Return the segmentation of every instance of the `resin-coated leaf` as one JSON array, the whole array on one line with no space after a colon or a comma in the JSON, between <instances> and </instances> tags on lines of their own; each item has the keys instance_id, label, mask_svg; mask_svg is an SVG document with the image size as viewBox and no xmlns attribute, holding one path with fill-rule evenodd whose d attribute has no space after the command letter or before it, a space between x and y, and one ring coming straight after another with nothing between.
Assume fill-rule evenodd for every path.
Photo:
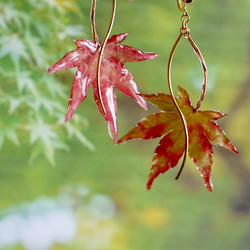
<instances>
[{"instance_id":1,"label":"resin-coated leaf","mask_svg":"<svg viewBox=\"0 0 250 250\"><path fill-rule=\"evenodd\" d=\"M124 34L115 35L108 39L101 62L100 81L100 94L98 90L97 77L98 58L100 51L100 44L96 44L86 39L74 41L78 49L69 52L59 61L51 67L48 71L50 73L64 69L76 67L78 68L74 78L69 102L66 117L66 122L70 119L78 106L86 97L90 86L93 85L94 91L94 97L99 111L107 121L115 144L117 141L117 117L115 87L125 94L135 99L145 110L147 107L145 100L140 96L132 76L124 66L124 63L128 62L141 61L155 58L159 56L154 53L146 53L126 45L119 44L127 37L128 33L122 33ZM103 112L100 100L102 100L106 113Z\"/></svg>"},{"instance_id":2,"label":"resin-coated leaf","mask_svg":"<svg viewBox=\"0 0 250 250\"><path fill-rule=\"evenodd\" d=\"M147 185L147 188L150 189L154 180L158 175L167 171L168 169L176 166L185 149L185 138L183 126L180 116L176 108L170 95L162 94L155 94L151 95L140 95L145 99L161 110L162 112L149 115L148 117L141 120L135 128L134 128L117 142L120 143L134 138L147 139L162 137L158 146L157 147L153 158L151 171ZM177 98L178 104L184 114L188 129L189 139L189 149L188 154L195 164L203 179L206 187L209 191L213 191L212 178L212 156L213 152L212 143L223 147L235 153L238 153L237 149L232 144L218 124L214 121L225 116L226 115L218 111L209 110L205 111L196 110L192 105L188 93L178 85L178 96Z\"/></svg>"}]
</instances>

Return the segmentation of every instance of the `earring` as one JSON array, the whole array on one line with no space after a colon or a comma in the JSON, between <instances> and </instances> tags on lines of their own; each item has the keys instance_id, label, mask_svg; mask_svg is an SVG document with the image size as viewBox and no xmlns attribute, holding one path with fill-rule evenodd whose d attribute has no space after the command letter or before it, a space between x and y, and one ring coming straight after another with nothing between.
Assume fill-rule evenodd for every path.
<instances>
[{"instance_id":1,"label":"earring","mask_svg":"<svg viewBox=\"0 0 250 250\"><path fill-rule=\"evenodd\" d=\"M180 33L172 48L168 61L167 76L168 84L170 95L162 93L147 95L143 94L142 97L162 111L152 114L143 119L130 131L117 142L121 143L134 138L147 139L161 138L159 143L155 150L152 162L152 165L147 184L147 189L150 189L154 180L158 175L163 173L176 166L182 155L184 155L180 169L176 177L178 179L182 171L188 154L194 163L204 181L206 187L209 191L213 191L212 178L212 160L213 150L212 143L225 148L235 153L239 153L224 132L215 121L226 115L218 111L208 110L204 111L200 110L201 105L205 95L208 81L208 77L206 64L201 52L191 37L188 23L190 19L187 8L194 0L177 0L178 7L183 13L181 17L182 24L180 29ZM171 71L172 61L176 48L182 37L186 38L197 56L202 66L204 78L201 93L197 105L193 106L187 91L178 85L178 96L175 98L172 87L171 76Z\"/></svg>"},{"instance_id":2,"label":"earring","mask_svg":"<svg viewBox=\"0 0 250 250\"><path fill-rule=\"evenodd\" d=\"M181 118L184 129L185 139L185 148L183 160L179 171L176 177L176 179L178 179L183 169L186 159L188 151L189 145L189 140L187 124L184 115L181 110L174 95L172 87L171 76L171 69L173 56L177 46L182 37L184 37L188 40L194 51L199 59L203 69L204 80L201 94L198 102L195 108L195 110L199 110L202 102L204 98L207 86L208 80L207 67L204 59L198 47L193 40L190 35L190 30L188 27L188 23L190 19L187 8L188 4L192 4L194 0L177 0L177 3L178 7L183 13L181 17L182 25L180 29L180 33L175 43L174 44L169 57L167 74L168 80L168 85L170 93L173 99L173 102L178 111L179 114ZM181 2L185 3L183 4L183 6Z\"/></svg>"}]
</instances>

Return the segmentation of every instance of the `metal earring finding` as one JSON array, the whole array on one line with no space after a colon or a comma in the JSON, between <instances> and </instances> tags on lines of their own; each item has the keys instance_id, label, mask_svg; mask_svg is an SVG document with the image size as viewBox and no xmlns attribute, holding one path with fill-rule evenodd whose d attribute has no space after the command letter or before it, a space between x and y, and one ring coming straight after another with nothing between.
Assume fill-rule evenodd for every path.
<instances>
[{"instance_id":1,"label":"metal earring finding","mask_svg":"<svg viewBox=\"0 0 250 250\"><path fill-rule=\"evenodd\" d=\"M187 4L191 4L194 0L177 0L177 4L179 9L182 11L185 7ZM184 3L182 7L182 1Z\"/></svg>"},{"instance_id":2,"label":"metal earring finding","mask_svg":"<svg viewBox=\"0 0 250 250\"><path fill-rule=\"evenodd\" d=\"M187 25L190 19L190 16L188 15L187 8L187 4L191 3L194 1L192 0L177 0L177 2L179 9L183 11L183 14L181 18L182 22L182 26L180 30L180 33L177 39L174 44L169 57L168 66L167 77L168 75L168 82L169 90L182 121L185 134L185 150L183 159L182 164L178 173L176 177L176 179L178 179L183 169L188 151L189 147L189 138L187 124L184 116L178 104L173 92L171 80L171 71L172 61L174 54L176 48L179 42L183 35L188 40L199 60L202 66L204 77L201 94L195 109L197 112L200 108L200 107L205 95L208 81L207 67L204 59L198 47L192 39L190 35L190 31ZM184 3L183 7L181 3L182 2Z\"/></svg>"}]
</instances>

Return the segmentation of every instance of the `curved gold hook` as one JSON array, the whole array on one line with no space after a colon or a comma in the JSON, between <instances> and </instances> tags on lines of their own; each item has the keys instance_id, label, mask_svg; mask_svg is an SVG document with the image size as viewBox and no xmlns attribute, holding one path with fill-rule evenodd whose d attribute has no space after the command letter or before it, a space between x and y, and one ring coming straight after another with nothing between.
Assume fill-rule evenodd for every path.
<instances>
[{"instance_id":1,"label":"curved gold hook","mask_svg":"<svg viewBox=\"0 0 250 250\"><path fill-rule=\"evenodd\" d=\"M194 0L177 0L177 4L179 9L182 11L182 10L186 8L184 7L188 4L192 3ZM182 7L182 3L183 1L184 5Z\"/></svg>"},{"instance_id":2,"label":"curved gold hook","mask_svg":"<svg viewBox=\"0 0 250 250\"><path fill-rule=\"evenodd\" d=\"M182 1L181 0L177 0L177 4L179 9L182 10L183 10L182 3Z\"/></svg>"},{"instance_id":3,"label":"curved gold hook","mask_svg":"<svg viewBox=\"0 0 250 250\"><path fill-rule=\"evenodd\" d=\"M195 43L190 36L191 35L187 35L187 38L189 42L193 48L193 49L195 53L199 59L200 62L203 69L203 82L201 94L199 98L198 102L195 108L195 111L199 110L205 95L207 87L208 81L208 72L206 64L204 57L203 57L201 52L198 47Z\"/></svg>"},{"instance_id":4,"label":"curved gold hook","mask_svg":"<svg viewBox=\"0 0 250 250\"><path fill-rule=\"evenodd\" d=\"M96 8L96 0L93 0L92 3L90 14L91 25L92 31L94 42L95 44L99 43L99 40L96 29L95 18L96 10L95 12Z\"/></svg>"},{"instance_id":5,"label":"curved gold hook","mask_svg":"<svg viewBox=\"0 0 250 250\"><path fill-rule=\"evenodd\" d=\"M171 68L173 56L176 48L179 42L182 37L183 36L187 38L195 53L199 59L200 62L202 66L204 77L203 85L201 94L196 107L195 106L195 111L199 110L205 95L207 87L208 79L208 73L206 63L198 47L195 43L190 36L189 31L185 32L181 29L181 32L176 41L171 51L168 63L168 84L170 93L173 99L174 104L176 107L181 118L183 124L185 137L185 148L183 160L181 166L177 175L175 179L178 179L184 167L189 147L189 138L187 124L184 116L177 102L172 89L171 76Z\"/></svg>"},{"instance_id":6,"label":"curved gold hook","mask_svg":"<svg viewBox=\"0 0 250 250\"><path fill-rule=\"evenodd\" d=\"M172 89L171 76L171 68L173 56L176 48L179 42L182 37L183 36L187 38L195 53L199 59L200 62L202 66L204 75L204 79L203 83L202 90L199 100L196 107L195 106L195 111L199 110L200 107L205 95L207 87L208 79L207 67L204 59L198 47L194 42L190 36L189 31L184 33L181 29L181 32L176 41L171 51L168 63L168 84L171 96L172 96L174 104L176 107L181 118L183 124L185 137L185 149L182 164L178 173L176 177L176 179L178 179L184 167L189 147L189 138L187 124L184 116L177 102Z\"/></svg>"},{"instance_id":7,"label":"curved gold hook","mask_svg":"<svg viewBox=\"0 0 250 250\"><path fill-rule=\"evenodd\" d=\"M207 86L208 78L207 73L207 69L205 61L198 47L194 42L190 36L190 31L188 27L187 28L187 24L190 18L187 11L187 5L193 3L194 0L177 0L177 4L179 9L183 11L182 20L182 25L180 34L177 39L173 47L169 58L168 67L168 82L170 93L173 99L174 104L176 107L181 118L183 125L185 137L185 149L182 164L176 177L176 179L178 179L184 167L189 147L189 138L187 124L184 115L179 107L175 97L172 89L171 76L171 69L172 59L176 48L179 42L182 37L183 36L188 39L189 42L200 61L201 64L203 68L204 78L203 86L202 87L202 91L198 102L197 105L194 110L195 112L199 109L204 98Z\"/></svg>"},{"instance_id":8,"label":"curved gold hook","mask_svg":"<svg viewBox=\"0 0 250 250\"><path fill-rule=\"evenodd\" d=\"M187 124L183 113L182 112L178 104L173 92L171 80L171 68L173 56L176 48L181 38L184 34L181 32L176 41L173 47L169 57L168 66L168 72L167 74L168 78L168 82L169 90L173 100L175 107L176 107L181 118L184 129L185 139L185 148L183 160L179 171L176 177L176 179L178 179L183 169L185 164L189 146L189 140Z\"/></svg>"},{"instance_id":9,"label":"curved gold hook","mask_svg":"<svg viewBox=\"0 0 250 250\"><path fill-rule=\"evenodd\" d=\"M98 58L97 69L97 89L98 97L100 104L102 110L104 115L106 115L106 112L102 98L101 91L100 75L101 69L101 64L102 58L106 44L110 35L114 23L116 8L116 0L113 0L112 14L109 27L106 35L103 42L100 46L99 49L100 49L100 53Z\"/></svg>"}]
</instances>

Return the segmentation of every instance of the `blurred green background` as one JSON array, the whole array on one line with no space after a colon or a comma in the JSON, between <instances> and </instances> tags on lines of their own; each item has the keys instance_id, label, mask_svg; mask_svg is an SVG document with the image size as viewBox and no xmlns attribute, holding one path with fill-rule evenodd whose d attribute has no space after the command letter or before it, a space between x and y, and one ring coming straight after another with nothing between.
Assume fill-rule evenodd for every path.
<instances>
[{"instance_id":1,"label":"blurred green background","mask_svg":"<svg viewBox=\"0 0 250 250\"><path fill-rule=\"evenodd\" d=\"M214 148L213 178L214 188L213 194L207 191L193 163L189 160L179 180L174 180L178 167L158 177L150 191L146 191L146 182L151 166L151 162L158 140L146 141L135 140L115 147L108 134L106 123L98 112L90 89L88 97L79 107L71 120L65 126L64 121L74 70L65 70L49 76L46 72L48 67L60 59L66 52L75 48L73 40L86 38L92 40L89 17L91 1L70 0L4 0L0 4L0 147L0 249L133 249L137 250L146 249L247 249L250 244L250 181L250 137L249 133L250 111L249 91L250 87L249 63L250 43L249 14L250 4L248 0L237 1L225 0L195 1L189 8L191 35L205 57L209 72L209 87L201 109L216 109L229 114L219 122L240 153L236 155L218 147ZM142 93L168 92L166 74L168 57L173 44L179 34L181 13L178 9L175 0L167 1L136 0L131 2L118 0L116 18L112 34L131 32L124 44L160 54L160 58L150 61L126 64ZM183 38L175 54L172 74L175 91L177 82L188 91L194 104L198 101L202 83L202 69L188 42ZM153 112L152 106L145 112L130 98L117 92L119 138L136 125L139 120ZM96 15L97 31L101 40L105 36L111 15L112 1L98 1ZM46 217L51 211L63 209L71 212L70 224L63 224L59 219L53 223L53 217ZM47 232L56 224L62 231L59 237L48 240ZM70 227L72 236L68 240L63 236ZM11 216L19 219L19 223L8 220ZM34 218L44 224L32 222ZM45 224L45 218L52 218Z\"/></svg>"}]
</instances>

